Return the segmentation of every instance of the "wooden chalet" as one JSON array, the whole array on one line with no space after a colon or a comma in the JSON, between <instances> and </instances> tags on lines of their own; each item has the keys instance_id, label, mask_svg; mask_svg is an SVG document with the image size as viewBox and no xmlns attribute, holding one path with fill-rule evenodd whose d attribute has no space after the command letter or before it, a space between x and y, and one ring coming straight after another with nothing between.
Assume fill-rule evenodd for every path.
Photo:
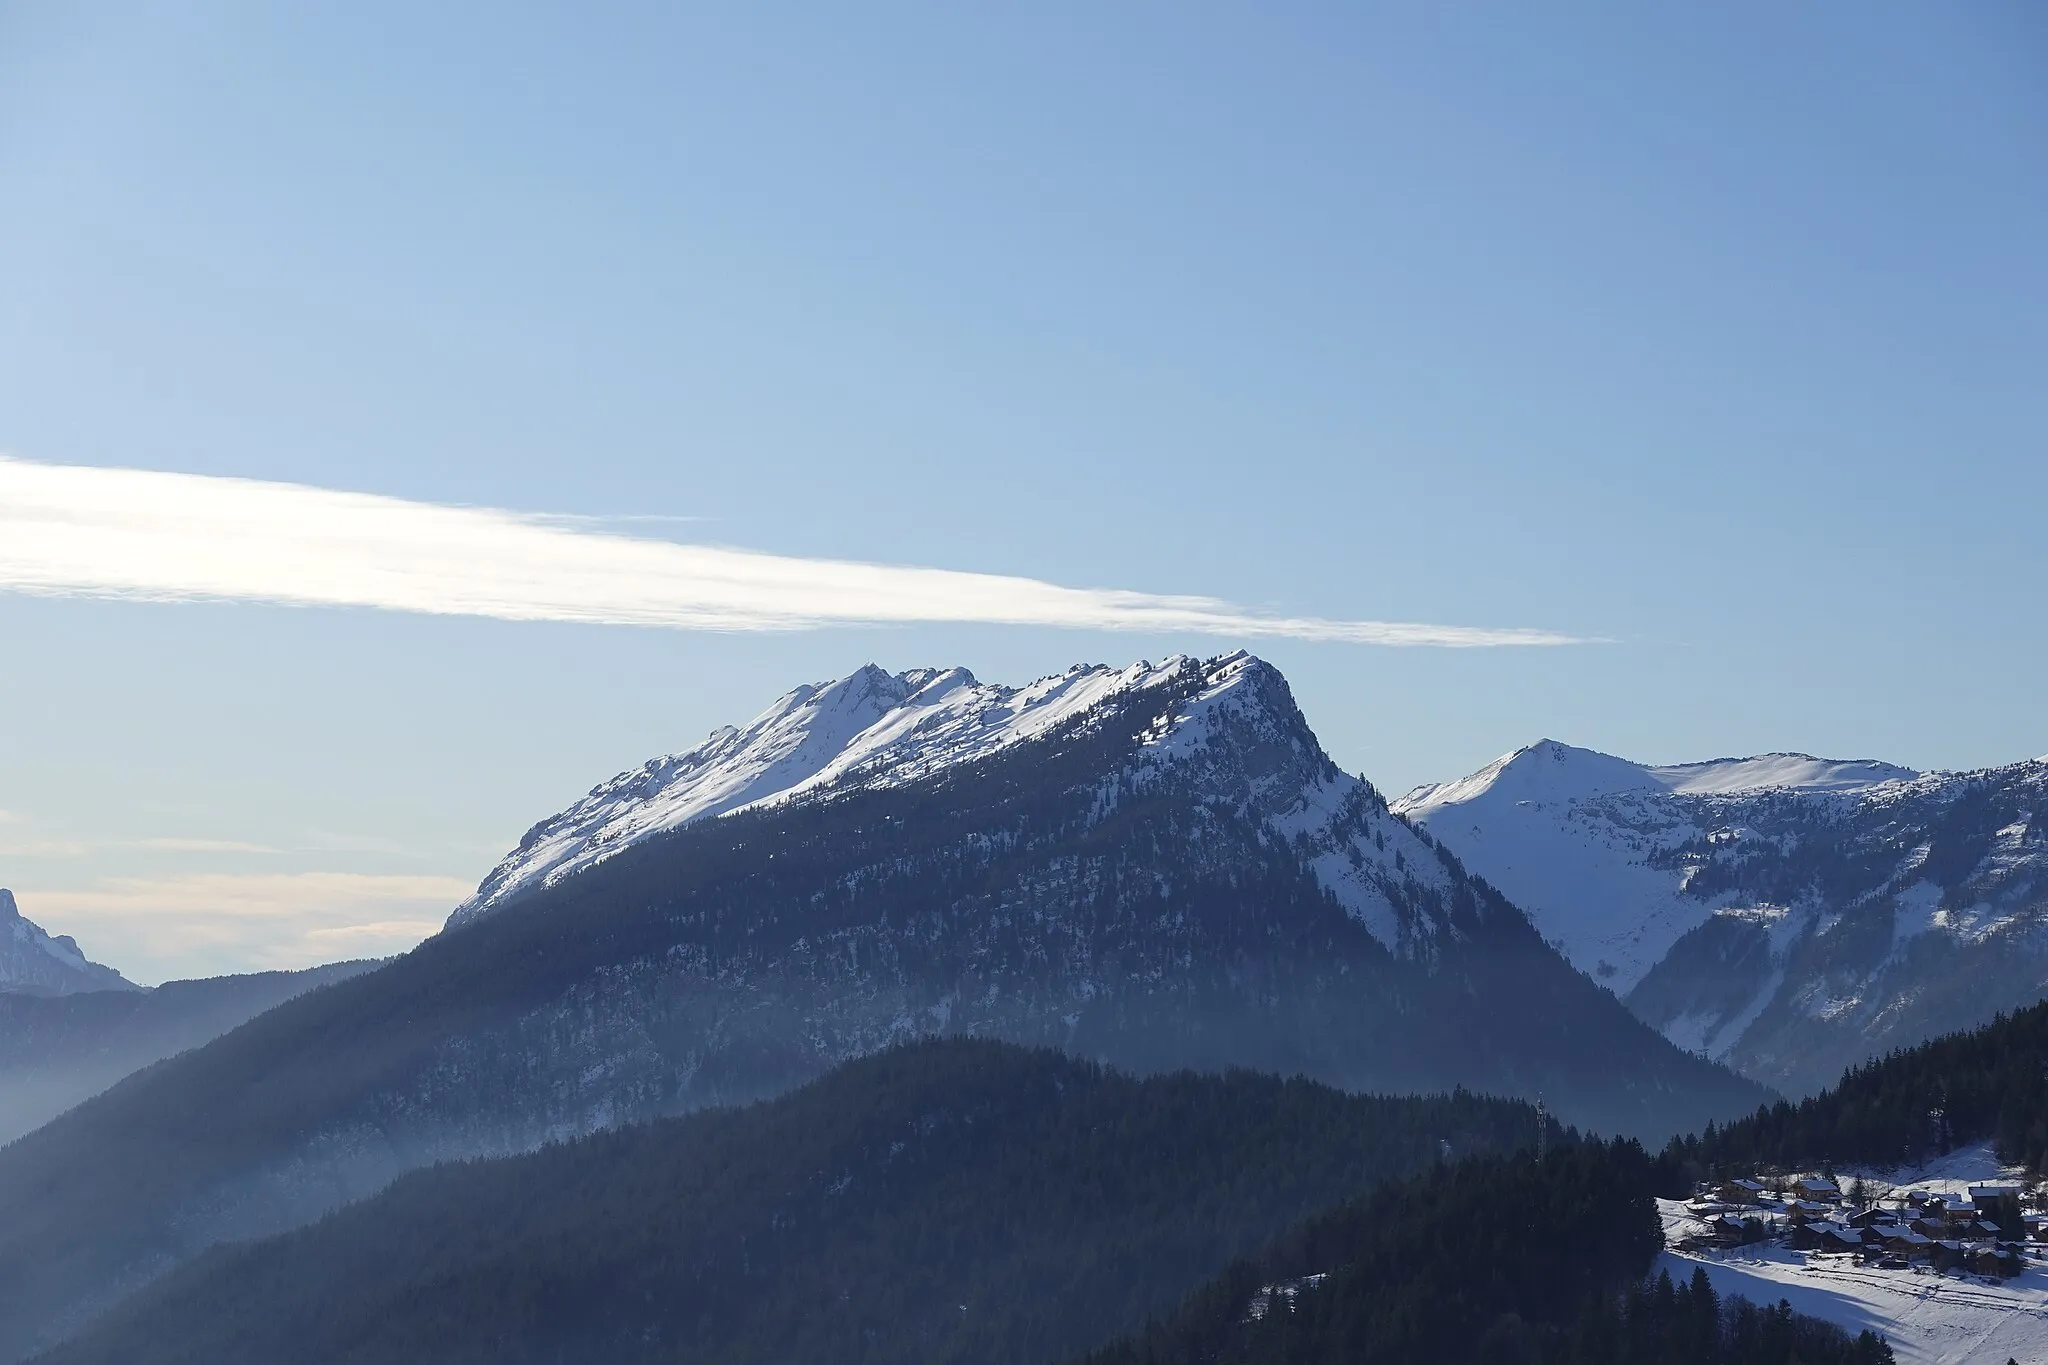
<instances>
[{"instance_id":1,"label":"wooden chalet","mask_svg":"<svg viewBox=\"0 0 2048 1365\"><path fill-rule=\"evenodd\" d=\"M1988 1211L1993 1202L2003 1197L2020 1198L2025 1192L2026 1187L2018 1183L2004 1182L1972 1184L1968 1190L1969 1200L1978 1211Z\"/></svg>"}]
</instances>

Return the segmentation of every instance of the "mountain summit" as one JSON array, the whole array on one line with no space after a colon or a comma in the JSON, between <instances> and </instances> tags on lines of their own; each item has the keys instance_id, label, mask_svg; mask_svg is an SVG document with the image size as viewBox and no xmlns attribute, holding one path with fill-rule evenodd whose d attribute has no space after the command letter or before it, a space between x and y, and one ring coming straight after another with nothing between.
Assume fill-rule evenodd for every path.
<instances>
[{"instance_id":1,"label":"mountain summit","mask_svg":"<svg viewBox=\"0 0 2048 1365\"><path fill-rule=\"evenodd\" d=\"M803 686L784 694L744 728L722 727L693 749L655 759L602 783L569 808L534 826L451 918L451 926L468 922L523 891L552 883L642 840L697 820L836 788L896 786L1037 737L1121 694L1164 686L1193 664L1177 655L1159 666L1142 662L1120 670L1083 664L1023 687L980 684L967 669L916 669L892 675L871 663L841 679ZM1218 661L1226 687L1265 665L1240 653Z\"/></svg>"},{"instance_id":2,"label":"mountain summit","mask_svg":"<svg viewBox=\"0 0 2048 1365\"><path fill-rule=\"evenodd\" d=\"M1120 668L1084 664L1019 688L979 683L966 669L918 669L892 675L871 664L839 680L793 689L742 729L725 726L692 750L651 760L600 785L566 810L534 826L451 917L450 928L470 924L523 893L551 886L638 843L702 819L932 780L1066 729L1087 730L1093 718L1148 698L1179 695L1143 734L1115 779L1120 789L1146 790L1168 780L1214 783L1215 796L1230 795L1274 836L1303 846L1315 877L1384 946L1397 953L1417 952L1443 927L1436 912L1420 909L1410 885L1441 897L1450 886L1440 858L1401 821L1385 819L1385 804L1367 782L1343 773L1322 753L1277 669L1242 650L1203 662L1184 655ZM1231 765L1248 744L1260 756L1254 768Z\"/></svg>"},{"instance_id":3,"label":"mountain summit","mask_svg":"<svg viewBox=\"0 0 2048 1365\"><path fill-rule=\"evenodd\" d=\"M60 995L92 991L139 989L115 970L90 961L69 935L52 936L21 914L12 891L0 887L0 992L40 995Z\"/></svg>"}]
</instances>

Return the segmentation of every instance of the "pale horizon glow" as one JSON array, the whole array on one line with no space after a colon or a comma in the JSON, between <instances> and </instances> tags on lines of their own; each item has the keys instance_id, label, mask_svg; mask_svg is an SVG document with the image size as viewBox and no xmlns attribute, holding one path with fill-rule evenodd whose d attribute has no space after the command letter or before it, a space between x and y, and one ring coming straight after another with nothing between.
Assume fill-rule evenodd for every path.
<instances>
[{"instance_id":1,"label":"pale horizon glow","mask_svg":"<svg viewBox=\"0 0 2048 1365\"><path fill-rule=\"evenodd\" d=\"M139 985L217 975L223 971L295 970L345 958L380 957L404 952L439 930L448 912L474 889L467 880L444 875L403 875L323 871L288 873L190 873L161 876L111 876L83 888L15 886L20 913L49 932L74 935L89 958L114 966Z\"/></svg>"},{"instance_id":2,"label":"pale horizon glow","mask_svg":"<svg viewBox=\"0 0 2048 1365\"><path fill-rule=\"evenodd\" d=\"M1216 598L1110 589L1075 589L1025 577L770 554L594 531L564 516L428 503L286 483L149 470L45 464L0 455L0 589L37 595L173 602L249 601L497 618L732 632L949 622L1118 631L1178 632L1391 646L1465 648L1595 643L1552 630L1260 615Z\"/></svg>"}]
</instances>

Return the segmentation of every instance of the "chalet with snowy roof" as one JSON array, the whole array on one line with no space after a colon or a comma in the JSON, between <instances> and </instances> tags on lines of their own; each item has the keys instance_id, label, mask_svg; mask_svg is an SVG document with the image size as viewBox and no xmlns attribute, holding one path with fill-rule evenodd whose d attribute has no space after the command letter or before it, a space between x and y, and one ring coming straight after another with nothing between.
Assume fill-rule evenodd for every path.
<instances>
[{"instance_id":1,"label":"chalet with snowy roof","mask_svg":"<svg viewBox=\"0 0 2048 1365\"><path fill-rule=\"evenodd\" d=\"M1735 1213L1723 1212L1706 1220L1708 1232L1714 1242L1721 1245L1737 1245L1760 1239L1769 1231L1765 1223L1755 1218L1745 1218Z\"/></svg>"},{"instance_id":2,"label":"chalet with snowy roof","mask_svg":"<svg viewBox=\"0 0 2048 1365\"><path fill-rule=\"evenodd\" d=\"M1840 1188L1835 1181L1823 1176L1800 1177L1793 1183L1792 1190L1800 1199L1815 1201L1838 1201L1841 1194Z\"/></svg>"},{"instance_id":3,"label":"chalet with snowy roof","mask_svg":"<svg viewBox=\"0 0 2048 1365\"><path fill-rule=\"evenodd\" d=\"M1999 1199L2009 1197L2017 1199L2024 1193L2025 1187L2016 1183L1997 1182L1971 1185L1968 1191L1970 1201L1980 1211L1988 1211L1992 1203Z\"/></svg>"},{"instance_id":4,"label":"chalet with snowy roof","mask_svg":"<svg viewBox=\"0 0 2048 1365\"><path fill-rule=\"evenodd\" d=\"M1858 1250L1864 1244L1860 1231L1834 1223L1818 1224L1819 1249L1825 1251L1845 1252Z\"/></svg>"},{"instance_id":5,"label":"chalet with snowy roof","mask_svg":"<svg viewBox=\"0 0 2048 1365\"><path fill-rule=\"evenodd\" d=\"M1754 1179L1741 1178L1721 1182L1713 1191L1714 1197L1725 1203L1739 1205L1755 1205L1761 1202L1764 1192L1764 1186Z\"/></svg>"},{"instance_id":6,"label":"chalet with snowy roof","mask_svg":"<svg viewBox=\"0 0 2048 1365\"><path fill-rule=\"evenodd\" d=\"M1815 1221L1794 1226L1788 1237L1786 1244L1795 1250L1814 1250L1834 1252L1854 1251L1862 1246L1860 1231L1831 1222Z\"/></svg>"}]
</instances>

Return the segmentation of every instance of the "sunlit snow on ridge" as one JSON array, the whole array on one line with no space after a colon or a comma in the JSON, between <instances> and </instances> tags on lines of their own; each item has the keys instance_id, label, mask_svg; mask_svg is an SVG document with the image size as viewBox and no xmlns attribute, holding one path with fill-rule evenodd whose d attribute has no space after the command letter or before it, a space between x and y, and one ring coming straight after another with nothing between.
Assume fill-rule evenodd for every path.
<instances>
[{"instance_id":1,"label":"sunlit snow on ridge","mask_svg":"<svg viewBox=\"0 0 2048 1365\"><path fill-rule=\"evenodd\" d=\"M1682 874L1650 864L1653 855L1704 836L1688 814L1667 799L1773 790L1848 793L1920 776L1910 769L1871 760L1828 760L1801 754L1776 754L1654 767L1547 739L1507 754L1465 778L1417 788L1394 803L1395 810L1448 841L1468 867L1506 891L1573 963L1624 996L1678 939L1718 907L1686 893Z\"/></svg>"},{"instance_id":2,"label":"sunlit snow on ridge","mask_svg":"<svg viewBox=\"0 0 2048 1365\"><path fill-rule=\"evenodd\" d=\"M1122 669L1083 665L1018 688L978 682L966 669L916 669L893 675L871 664L842 679L793 689L743 728L723 727L694 749L652 760L599 786L568 809L534 827L450 921L457 924L533 885L558 880L635 842L685 824L843 784L900 785L954 764L967 763L1046 733L1120 693L1157 686L1179 677L1190 660L1178 655L1157 665L1141 662Z\"/></svg>"},{"instance_id":3,"label":"sunlit snow on ridge","mask_svg":"<svg viewBox=\"0 0 2048 1365\"><path fill-rule=\"evenodd\" d=\"M1192 689L1144 734L1118 783L1140 786L1171 770L1199 769L1226 728L1251 726L1261 743L1292 756L1265 774L1231 770L1218 791L1249 781L1245 813L1297 848L1316 879L1390 951L1405 957L1430 952L1439 934L1458 931L1425 913L1402 913L1391 890L1409 883L1440 892L1449 888L1443 860L1360 779L1335 769L1300 722L1276 670L1239 650L1204 662L1185 656L1121 667L1079 666L1019 688L981 683L964 669L920 669L891 674L871 664L842 679L793 689L743 728L723 727L691 751L655 759L600 785L564 811L535 826L450 918L451 928L472 921L525 890L555 883L649 837L702 820L827 792L895 787L984 758L1079 720L1119 697L1173 683Z\"/></svg>"}]
</instances>

